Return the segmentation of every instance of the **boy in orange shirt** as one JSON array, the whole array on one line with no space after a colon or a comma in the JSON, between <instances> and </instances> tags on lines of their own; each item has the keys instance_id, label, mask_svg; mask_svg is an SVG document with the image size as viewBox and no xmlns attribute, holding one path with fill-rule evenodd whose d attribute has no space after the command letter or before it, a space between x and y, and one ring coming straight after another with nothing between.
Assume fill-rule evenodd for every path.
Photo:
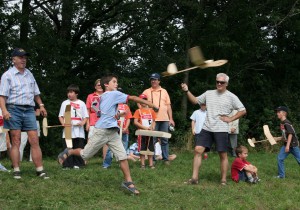
<instances>
[{"instance_id":1,"label":"boy in orange shirt","mask_svg":"<svg viewBox=\"0 0 300 210\"><path fill-rule=\"evenodd\" d=\"M147 104L142 103L140 109L136 110L133 116L134 120L134 124L140 129L147 130L154 130L155 128L155 123L154 119L156 118L156 115L153 109L149 108ZM147 136L138 136L138 143L140 151L146 151L148 147L148 149L154 154L154 148L153 137ZM148 155L149 166L152 170L153 169L155 168L153 164L153 155ZM141 154L140 153L141 167L143 169L145 169L145 155ZM141 94L139 97L145 100L147 100L147 96L145 94Z\"/></svg>"}]
</instances>

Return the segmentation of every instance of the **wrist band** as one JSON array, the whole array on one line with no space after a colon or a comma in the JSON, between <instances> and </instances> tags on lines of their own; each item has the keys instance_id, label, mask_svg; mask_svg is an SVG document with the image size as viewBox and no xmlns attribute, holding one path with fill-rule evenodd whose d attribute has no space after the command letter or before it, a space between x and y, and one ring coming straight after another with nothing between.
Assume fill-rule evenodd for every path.
<instances>
[{"instance_id":1,"label":"wrist band","mask_svg":"<svg viewBox=\"0 0 300 210\"><path fill-rule=\"evenodd\" d=\"M45 105L43 104L39 104L40 107Z\"/></svg>"}]
</instances>

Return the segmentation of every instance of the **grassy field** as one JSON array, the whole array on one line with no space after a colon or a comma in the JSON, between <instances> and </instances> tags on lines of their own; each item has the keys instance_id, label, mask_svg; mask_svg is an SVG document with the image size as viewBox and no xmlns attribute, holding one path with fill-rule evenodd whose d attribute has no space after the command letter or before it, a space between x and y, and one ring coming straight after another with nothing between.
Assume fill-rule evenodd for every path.
<instances>
[{"instance_id":1,"label":"grassy field","mask_svg":"<svg viewBox=\"0 0 300 210\"><path fill-rule=\"evenodd\" d=\"M122 174L116 162L114 162L112 168L106 170L101 167L102 160L95 158L91 160L86 168L78 170L62 170L54 160L43 160L51 179L47 180L42 180L36 177L32 163L28 162L23 162L21 167L23 175L21 180L13 180L11 173L0 172L0 209L300 209L300 168L292 156L288 157L286 161L286 179L280 180L273 178L277 173L276 154L264 153L251 153L248 160L258 167L262 181L256 185L251 185L244 183L237 184L231 181L228 171L228 186L219 185L219 159L216 153L209 153L209 159L204 161L200 174L200 185L193 186L182 183L191 177L192 153L188 152L178 153L176 159L169 167L159 162L154 170L149 169L141 170L138 162L130 164L133 179L141 192L140 196L132 196L123 191L120 187L122 179ZM6 166L11 164L6 160L1 160L2 164ZM234 160L230 157L230 163Z\"/></svg>"}]
</instances>

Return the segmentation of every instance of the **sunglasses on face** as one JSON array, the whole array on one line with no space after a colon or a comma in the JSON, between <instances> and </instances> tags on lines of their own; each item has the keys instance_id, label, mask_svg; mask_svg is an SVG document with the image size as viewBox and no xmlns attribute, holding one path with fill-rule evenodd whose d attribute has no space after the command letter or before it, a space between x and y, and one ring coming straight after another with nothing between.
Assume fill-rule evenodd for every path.
<instances>
[{"instance_id":1,"label":"sunglasses on face","mask_svg":"<svg viewBox=\"0 0 300 210\"><path fill-rule=\"evenodd\" d=\"M222 85L226 83L225 81L216 81L217 84L221 84Z\"/></svg>"}]
</instances>

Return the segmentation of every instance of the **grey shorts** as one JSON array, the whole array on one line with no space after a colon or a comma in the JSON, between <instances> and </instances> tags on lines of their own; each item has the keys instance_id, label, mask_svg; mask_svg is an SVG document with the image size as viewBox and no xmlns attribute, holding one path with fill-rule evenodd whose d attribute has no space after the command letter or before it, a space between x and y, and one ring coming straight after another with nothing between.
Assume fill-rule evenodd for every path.
<instances>
[{"instance_id":1,"label":"grey shorts","mask_svg":"<svg viewBox=\"0 0 300 210\"><path fill-rule=\"evenodd\" d=\"M127 159L127 155L119 135L118 132L119 128L114 128L104 129L94 128L94 132L92 136L90 137L88 142L80 153L82 158L86 160L92 157L106 144L107 144L113 153L117 160L123 160Z\"/></svg>"},{"instance_id":2,"label":"grey shorts","mask_svg":"<svg viewBox=\"0 0 300 210\"><path fill-rule=\"evenodd\" d=\"M202 129L199 135L196 139L195 145L205 147L205 151L210 151L210 149L213 143L215 143L216 147L216 150L219 152L227 152L228 148L228 132L212 132Z\"/></svg>"}]
</instances>

